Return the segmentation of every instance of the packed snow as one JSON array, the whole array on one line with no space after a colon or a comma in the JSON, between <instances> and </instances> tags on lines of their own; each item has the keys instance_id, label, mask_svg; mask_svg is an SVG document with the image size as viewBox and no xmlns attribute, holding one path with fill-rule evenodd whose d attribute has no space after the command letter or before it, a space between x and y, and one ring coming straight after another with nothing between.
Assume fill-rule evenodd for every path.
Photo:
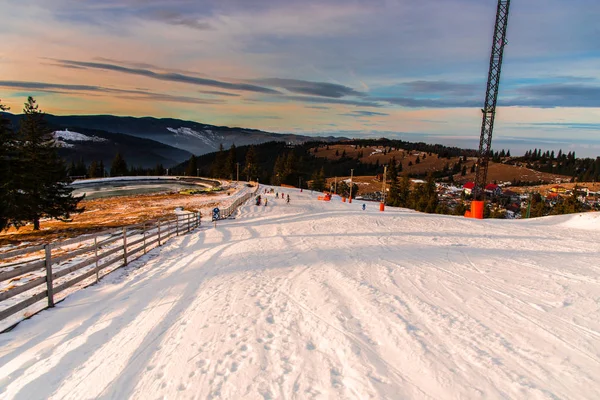
<instances>
[{"instance_id":1,"label":"packed snow","mask_svg":"<svg viewBox=\"0 0 600 400\"><path fill-rule=\"evenodd\" d=\"M329 202L318 201L316 192L274 188L291 196L289 204L269 193L267 207L250 202L239 210L235 220L221 221L175 239L127 267L104 278L101 283L71 295L52 310L46 310L0 336L0 399L164 398L285 399L371 398L408 399L499 398L538 399L600 399L600 228L597 213L513 221L468 219L387 208L382 214L375 203L344 203L336 196Z\"/></svg>"},{"instance_id":2,"label":"packed snow","mask_svg":"<svg viewBox=\"0 0 600 400\"><path fill-rule=\"evenodd\" d=\"M89 141L96 142L103 142L108 140L106 139L95 136L88 136L77 132L73 132L68 130L62 131L55 131L54 136L58 144L64 147L73 147L74 145L70 143L67 143L64 141L73 142Z\"/></svg>"},{"instance_id":3,"label":"packed snow","mask_svg":"<svg viewBox=\"0 0 600 400\"><path fill-rule=\"evenodd\" d=\"M188 127L172 128L168 127L167 130L173 133L177 136L188 136L194 138L199 139L207 145L214 148L218 148L217 141L225 138L216 134L210 129L205 130L202 132L198 132Z\"/></svg>"}]
</instances>

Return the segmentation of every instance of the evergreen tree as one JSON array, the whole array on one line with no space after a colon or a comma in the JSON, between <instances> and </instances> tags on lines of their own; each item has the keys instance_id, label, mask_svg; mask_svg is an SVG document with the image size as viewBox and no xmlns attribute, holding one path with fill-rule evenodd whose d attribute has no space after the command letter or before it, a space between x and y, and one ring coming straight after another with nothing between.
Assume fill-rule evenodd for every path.
<instances>
[{"instance_id":1,"label":"evergreen tree","mask_svg":"<svg viewBox=\"0 0 600 400\"><path fill-rule=\"evenodd\" d=\"M33 230L40 230L40 218L51 218L63 221L68 221L72 213L80 213L84 209L76 207L84 196L73 198L66 167L63 160L59 158L55 140L50 129L46 127L43 114L33 98L29 97L23 111L24 115L20 125L19 138L19 144L21 148L22 160L20 171L19 200L18 226L27 221L33 222Z\"/></svg>"},{"instance_id":2,"label":"evergreen tree","mask_svg":"<svg viewBox=\"0 0 600 400\"><path fill-rule=\"evenodd\" d=\"M393 156L388 167L386 180L389 180L389 191L387 196L386 203L391 206L397 206L399 203L399 198L398 183L397 181L398 177L398 173L396 167L396 161Z\"/></svg>"},{"instance_id":3,"label":"evergreen tree","mask_svg":"<svg viewBox=\"0 0 600 400\"><path fill-rule=\"evenodd\" d=\"M159 163L159 164L156 165L153 172L155 176L161 176L165 175L166 171L163 165Z\"/></svg>"},{"instance_id":4,"label":"evergreen tree","mask_svg":"<svg viewBox=\"0 0 600 400\"><path fill-rule=\"evenodd\" d=\"M197 176L198 172L197 159L195 155L192 155L189 160L186 168L185 175L188 176Z\"/></svg>"},{"instance_id":5,"label":"evergreen tree","mask_svg":"<svg viewBox=\"0 0 600 400\"><path fill-rule=\"evenodd\" d=\"M409 203L409 199L411 194L411 186L410 179L407 173L405 173L400 181L398 189L398 202L397 206L402 207L408 207Z\"/></svg>"},{"instance_id":6,"label":"evergreen tree","mask_svg":"<svg viewBox=\"0 0 600 400\"><path fill-rule=\"evenodd\" d=\"M461 172L461 176L465 176L467 172L467 168L466 165L463 165Z\"/></svg>"},{"instance_id":7,"label":"evergreen tree","mask_svg":"<svg viewBox=\"0 0 600 400\"><path fill-rule=\"evenodd\" d=\"M237 153L235 144L232 144L226 158L224 168L225 178L232 180L236 179L237 171L237 165L236 167L237 159Z\"/></svg>"},{"instance_id":8,"label":"evergreen tree","mask_svg":"<svg viewBox=\"0 0 600 400\"><path fill-rule=\"evenodd\" d=\"M19 158L16 139L15 135L10 126L10 122L1 113L10 109L0 103L0 227L0 231L9 227L13 222L17 213L17 190L15 169Z\"/></svg>"},{"instance_id":9,"label":"evergreen tree","mask_svg":"<svg viewBox=\"0 0 600 400\"><path fill-rule=\"evenodd\" d=\"M285 177L285 163L284 156L280 154L278 154L276 159L275 162L273 171L272 180L273 185L279 186L283 181Z\"/></svg>"},{"instance_id":10,"label":"evergreen tree","mask_svg":"<svg viewBox=\"0 0 600 400\"><path fill-rule=\"evenodd\" d=\"M311 189L317 191L323 191L325 190L326 182L324 168L321 168L319 172L317 173L315 172L312 177Z\"/></svg>"},{"instance_id":11,"label":"evergreen tree","mask_svg":"<svg viewBox=\"0 0 600 400\"><path fill-rule=\"evenodd\" d=\"M259 175L259 171L255 148L254 146L250 146L250 147L246 153L245 162L245 166L244 171L246 175L246 181L255 180Z\"/></svg>"},{"instance_id":12,"label":"evergreen tree","mask_svg":"<svg viewBox=\"0 0 600 400\"><path fill-rule=\"evenodd\" d=\"M96 178L101 177L101 174L99 172L99 166L97 162L97 161L93 160L88 168L87 175L90 178Z\"/></svg>"},{"instance_id":13,"label":"evergreen tree","mask_svg":"<svg viewBox=\"0 0 600 400\"><path fill-rule=\"evenodd\" d=\"M214 161L211 167L211 176L215 178L223 178L225 175L225 166L226 156L223 144L222 143L219 145L219 149L217 153Z\"/></svg>"},{"instance_id":14,"label":"evergreen tree","mask_svg":"<svg viewBox=\"0 0 600 400\"><path fill-rule=\"evenodd\" d=\"M110 173L111 177L124 176L128 175L128 169L127 164L125 160L122 156L120 152L117 152L112 162L111 167Z\"/></svg>"}]
</instances>

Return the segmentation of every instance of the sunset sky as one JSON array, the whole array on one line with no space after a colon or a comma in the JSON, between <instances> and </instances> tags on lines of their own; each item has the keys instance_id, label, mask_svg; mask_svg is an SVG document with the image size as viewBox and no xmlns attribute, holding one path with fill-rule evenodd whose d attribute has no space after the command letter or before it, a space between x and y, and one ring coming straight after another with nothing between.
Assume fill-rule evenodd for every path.
<instances>
[{"instance_id":1,"label":"sunset sky","mask_svg":"<svg viewBox=\"0 0 600 400\"><path fill-rule=\"evenodd\" d=\"M18 113L27 95L34 95L45 111L57 114L106 114L181 118L217 125L239 126L277 132L342 135L349 137L391 137L477 147L497 0L162 0L0 0L0 99ZM512 0L493 147L514 149L535 147L572 149L582 156L600 156L600 0Z\"/></svg>"}]
</instances>

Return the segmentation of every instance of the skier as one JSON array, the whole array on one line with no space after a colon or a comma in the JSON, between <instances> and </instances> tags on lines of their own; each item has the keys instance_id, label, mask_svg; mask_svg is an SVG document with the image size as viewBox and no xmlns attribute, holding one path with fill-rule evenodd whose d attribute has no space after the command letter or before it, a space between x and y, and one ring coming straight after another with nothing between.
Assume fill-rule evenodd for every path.
<instances>
[{"instance_id":1,"label":"skier","mask_svg":"<svg viewBox=\"0 0 600 400\"><path fill-rule=\"evenodd\" d=\"M264 205L264 207L267 207L268 200L269 199L265 198Z\"/></svg>"},{"instance_id":2,"label":"skier","mask_svg":"<svg viewBox=\"0 0 600 400\"><path fill-rule=\"evenodd\" d=\"M289 205L290 199L290 197L288 193L287 198L287 200L286 200Z\"/></svg>"},{"instance_id":3,"label":"skier","mask_svg":"<svg viewBox=\"0 0 600 400\"><path fill-rule=\"evenodd\" d=\"M362 207L363 212L366 208L366 204L363 204Z\"/></svg>"},{"instance_id":4,"label":"skier","mask_svg":"<svg viewBox=\"0 0 600 400\"><path fill-rule=\"evenodd\" d=\"M276 192L276 199L279 198L279 194L280 193Z\"/></svg>"}]
</instances>

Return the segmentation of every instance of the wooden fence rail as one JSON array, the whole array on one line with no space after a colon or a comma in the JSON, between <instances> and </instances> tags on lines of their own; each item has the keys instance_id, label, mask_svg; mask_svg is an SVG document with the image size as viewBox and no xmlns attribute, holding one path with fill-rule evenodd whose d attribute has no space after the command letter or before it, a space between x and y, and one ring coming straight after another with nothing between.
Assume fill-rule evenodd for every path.
<instances>
[{"instance_id":1,"label":"wooden fence rail","mask_svg":"<svg viewBox=\"0 0 600 400\"><path fill-rule=\"evenodd\" d=\"M99 279L103 271L112 266L111 270L121 267L138 258L154 247L164 244L173 236L191 231L202 224L200 213L179 214L173 219L152 222L124 227L117 231L113 229L57 243L41 245L0 254L0 260L23 256L31 259L0 267L0 283L9 280L8 288L0 293L0 304L19 295L32 291L28 296L0 311L0 321L46 298L48 307L54 307L56 295L89 278L96 277L92 283ZM73 249L64 249L69 247L78 246ZM118 232L119 236L112 236ZM116 257L108 258L116 254Z\"/></svg>"},{"instance_id":2,"label":"wooden fence rail","mask_svg":"<svg viewBox=\"0 0 600 400\"><path fill-rule=\"evenodd\" d=\"M201 213L178 214L175 218L147 222L104 231L91 235L86 235L56 243L34 246L0 254L0 262L21 256L25 259L0 266L0 282L9 281L8 288L0 293L0 306L8 300L20 295L24 297L0 311L0 321L5 319L46 298L48 304L40 309L54 306L56 295L87 279L96 278L88 284L96 283L103 272L108 273L133 261L145 254L151 249L164 244L171 238L190 231L201 225ZM258 184L254 190L237 199L222 211L221 218L227 218L242 204L255 195L258 190Z\"/></svg>"}]
</instances>

